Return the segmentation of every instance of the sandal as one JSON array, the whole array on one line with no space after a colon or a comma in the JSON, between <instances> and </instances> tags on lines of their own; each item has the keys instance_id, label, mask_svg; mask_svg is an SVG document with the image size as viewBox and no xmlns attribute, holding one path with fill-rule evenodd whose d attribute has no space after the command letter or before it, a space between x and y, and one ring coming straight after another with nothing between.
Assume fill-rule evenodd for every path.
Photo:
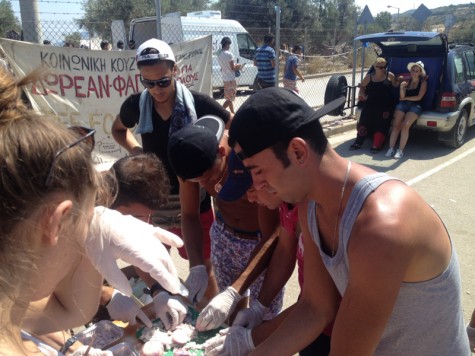
<instances>
[{"instance_id":1,"label":"sandal","mask_svg":"<svg viewBox=\"0 0 475 356\"><path fill-rule=\"evenodd\" d=\"M357 150L361 148L361 145L357 143L352 144L349 148L349 150Z\"/></svg>"}]
</instances>

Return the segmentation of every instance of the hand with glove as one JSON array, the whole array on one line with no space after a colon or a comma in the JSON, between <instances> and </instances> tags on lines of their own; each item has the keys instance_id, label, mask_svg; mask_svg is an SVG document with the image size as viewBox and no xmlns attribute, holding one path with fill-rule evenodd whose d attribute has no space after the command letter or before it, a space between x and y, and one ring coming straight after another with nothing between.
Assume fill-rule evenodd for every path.
<instances>
[{"instance_id":1,"label":"hand with glove","mask_svg":"<svg viewBox=\"0 0 475 356\"><path fill-rule=\"evenodd\" d=\"M233 312L237 304L241 300L241 296L233 287L229 286L222 292L214 297L206 307L202 311L199 315L196 324L196 329L199 331L204 331L214 329L222 325Z\"/></svg>"},{"instance_id":2,"label":"hand with glove","mask_svg":"<svg viewBox=\"0 0 475 356\"><path fill-rule=\"evenodd\" d=\"M200 302L207 288L208 284L208 274L205 265L197 265L191 268L190 267L190 272L188 277L184 284L187 288L189 292L189 299L192 303L196 303Z\"/></svg>"},{"instance_id":3,"label":"hand with glove","mask_svg":"<svg viewBox=\"0 0 475 356\"><path fill-rule=\"evenodd\" d=\"M167 250L162 243L176 247L184 246L182 240L174 234L162 229L143 222L129 215L123 215L116 211L99 206L95 208L93 217L85 243L86 253L94 266L111 285L129 297L133 293L125 275L120 270L116 261L119 258L128 263L135 266L148 273L166 289L172 293L178 293L180 289L180 283L178 278L177 271Z\"/></svg>"},{"instance_id":4,"label":"hand with glove","mask_svg":"<svg viewBox=\"0 0 475 356\"><path fill-rule=\"evenodd\" d=\"M85 345L84 345L73 353L69 355L74 356L82 356L86 355L91 356L113 356L113 355L112 351L104 351L100 349L93 348L89 348L89 346Z\"/></svg>"},{"instance_id":5,"label":"hand with glove","mask_svg":"<svg viewBox=\"0 0 475 356\"><path fill-rule=\"evenodd\" d=\"M250 307L239 311L233 323L233 326L239 326L251 329L258 325L262 323L264 316L268 310L268 308L264 306L257 300L253 301Z\"/></svg>"},{"instance_id":6,"label":"hand with glove","mask_svg":"<svg viewBox=\"0 0 475 356\"><path fill-rule=\"evenodd\" d=\"M174 330L178 325L182 323L187 313L187 306L183 303L176 297L172 296L168 293L163 291L156 295L153 299L153 305L156 317L160 318L164 325L167 330Z\"/></svg>"},{"instance_id":7,"label":"hand with glove","mask_svg":"<svg viewBox=\"0 0 475 356\"><path fill-rule=\"evenodd\" d=\"M126 296L117 290L114 290L112 297L106 307L112 319L127 322L132 325L136 325L136 318L138 318L142 321L144 325L148 327L152 327L152 323L146 315L132 298Z\"/></svg>"},{"instance_id":8,"label":"hand with glove","mask_svg":"<svg viewBox=\"0 0 475 356\"><path fill-rule=\"evenodd\" d=\"M233 327L222 330L218 333L222 336L215 339L209 340L205 348L205 354L209 356L221 355L238 356L242 356L246 355L256 348L255 347L251 333L252 330L240 327Z\"/></svg>"}]
</instances>

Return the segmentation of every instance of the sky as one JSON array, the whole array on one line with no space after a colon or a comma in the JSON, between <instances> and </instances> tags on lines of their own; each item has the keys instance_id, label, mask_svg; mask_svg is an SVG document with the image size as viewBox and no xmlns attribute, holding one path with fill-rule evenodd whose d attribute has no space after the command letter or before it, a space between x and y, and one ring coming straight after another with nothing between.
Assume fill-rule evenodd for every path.
<instances>
[{"instance_id":1,"label":"sky","mask_svg":"<svg viewBox=\"0 0 475 356\"><path fill-rule=\"evenodd\" d=\"M37 0L38 8L40 15L40 20L49 21L72 21L70 20L81 18L83 14L82 4L84 0ZM20 0L10 0L12 5L13 13L21 20L20 7ZM32 1L30 0L24 0L27 1Z\"/></svg>"},{"instance_id":2,"label":"sky","mask_svg":"<svg viewBox=\"0 0 475 356\"><path fill-rule=\"evenodd\" d=\"M355 0L356 5L362 8L368 5L370 11L374 18L379 13L383 11L387 11L393 14L397 14L399 9L400 13L413 9L417 9L422 3L429 9L450 5L467 4L471 2L470 0L428 0L424 1L398 0ZM82 0L37 0L40 14L40 19L48 21L63 21L81 17L83 13L82 6ZM20 19L20 11L19 0L11 0L13 10L16 16ZM388 8L388 6L394 6L394 8Z\"/></svg>"}]
</instances>

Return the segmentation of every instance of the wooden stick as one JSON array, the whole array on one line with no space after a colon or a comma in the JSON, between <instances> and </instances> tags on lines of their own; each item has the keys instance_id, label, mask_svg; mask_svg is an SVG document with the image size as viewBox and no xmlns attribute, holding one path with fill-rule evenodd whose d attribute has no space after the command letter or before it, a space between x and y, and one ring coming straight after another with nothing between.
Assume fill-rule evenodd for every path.
<instances>
[{"instance_id":1,"label":"wooden stick","mask_svg":"<svg viewBox=\"0 0 475 356\"><path fill-rule=\"evenodd\" d=\"M131 297L138 306L142 308L144 305L136 296L132 294Z\"/></svg>"},{"instance_id":2,"label":"wooden stick","mask_svg":"<svg viewBox=\"0 0 475 356\"><path fill-rule=\"evenodd\" d=\"M97 335L95 332L94 335L92 337L84 354L84 356L87 356L88 355L91 348L97 336Z\"/></svg>"}]
</instances>

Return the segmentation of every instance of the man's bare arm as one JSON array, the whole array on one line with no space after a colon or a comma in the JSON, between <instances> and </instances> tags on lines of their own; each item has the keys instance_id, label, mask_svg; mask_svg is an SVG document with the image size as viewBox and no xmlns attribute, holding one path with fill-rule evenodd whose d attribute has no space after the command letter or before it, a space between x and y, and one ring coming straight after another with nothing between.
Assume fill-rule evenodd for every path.
<instances>
[{"instance_id":1,"label":"man's bare arm","mask_svg":"<svg viewBox=\"0 0 475 356\"><path fill-rule=\"evenodd\" d=\"M143 151L141 146L135 137L130 130L130 129L123 125L121 120L120 115L117 115L113 123L111 130L112 135L115 141L121 146L125 148L129 154L133 155L142 153Z\"/></svg>"},{"instance_id":2,"label":"man's bare arm","mask_svg":"<svg viewBox=\"0 0 475 356\"><path fill-rule=\"evenodd\" d=\"M338 308L339 294L321 259L317 246L312 240L308 231L306 217L307 213L306 206L302 205L299 209L299 219L304 239L305 259L304 280L305 282L303 292L299 301L293 306L292 310L275 331L254 350L250 355L289 355L294 354L312 342L335 317ZM259 340L260 325L252 331L253 339Z\"/></svg>"},{"instance_id":3,"label":"man's bare arm","mask_svg":"<svg viewBox=\"0 0 475 356\"><path fill-rule=\"evenodd\" d=\"M258 298L262 305L268 307L274 298L285 285L295 269L298 239L290 237L287 231L283 228L279 228L279 237L277 245L274 250L268 265L265 277Z\"/></svg>"},{"instance_id":4,"label":"man's bare arm","mask_svg":"<svg viewBox=\"0 0 475 356\"><path fill-rule=\"evenodd\" d=\"M202 252L203 240L200 218L200 188L198 184L193 182L186 182L180 179L180 199L182 218L182 235L189 260L190 266L191 267L204 264Z\"/></svg>"}]
</instances>

